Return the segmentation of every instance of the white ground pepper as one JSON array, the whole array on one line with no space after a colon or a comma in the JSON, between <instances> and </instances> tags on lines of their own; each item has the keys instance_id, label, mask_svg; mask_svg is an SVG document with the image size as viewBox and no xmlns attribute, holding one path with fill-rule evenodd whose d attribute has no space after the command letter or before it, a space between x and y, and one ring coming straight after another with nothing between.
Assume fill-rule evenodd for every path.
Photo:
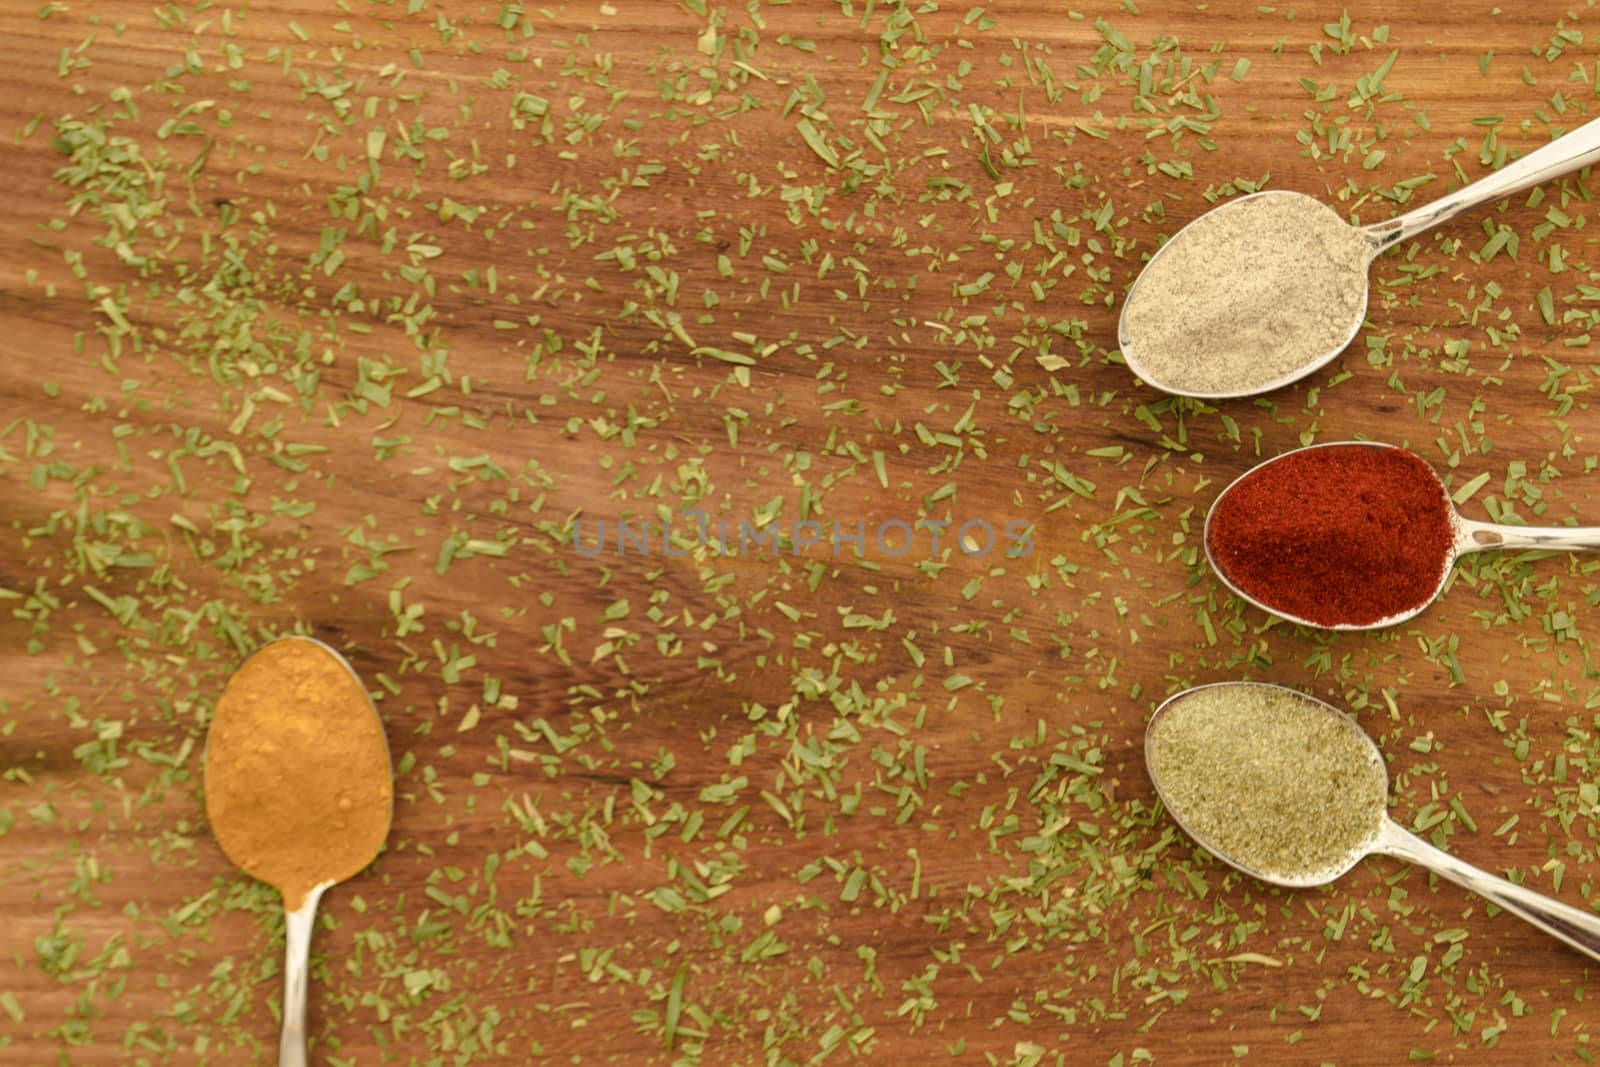
<instances>
[{"instance_id":1,"label":"white ground pepper","mask_svg":"<svg viewBox=\"0 0 1600 1067\"><path fill-rule=\"evenodd\" d=\"M1141 275L1124 308L1124 347L1153 385L1200 394L1252 393L1308 365L1343 343L1364 313L1369 246L1359 232L1330 208L1309 197L1289 192L1269 192L1225 204L1192 222L1153 259Z\"/></svg>"},{"instance_id":2,"label":"white ground pepper","mask_svg":"<svg viewBox=\"0 0 1600 1067\"><path fill-rule=\"evenodd\" d=\"M1147 749L1151 774L1171 815L1213 852L1263 875L1291 880L1321 880L1341 873L1378 832L1386 805L1387 777L1380 758L1354 721L1301 694L1271 685L1231 684L1200 688L1172 703L1153 727Z\"/></svg>"}]
</instances>

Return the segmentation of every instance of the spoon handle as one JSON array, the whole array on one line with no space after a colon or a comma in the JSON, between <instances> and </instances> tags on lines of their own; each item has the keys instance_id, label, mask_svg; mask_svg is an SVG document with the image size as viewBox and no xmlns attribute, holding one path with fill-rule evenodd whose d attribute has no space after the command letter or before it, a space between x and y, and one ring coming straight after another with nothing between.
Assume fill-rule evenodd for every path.
<instances>
[{"instance_id":1,"label":"spoon handle","mask_svg":"<svg viewBox=\"0 0 1600 1067\"><path fill-rule=\"evenodd\" d=\"M300 908L286 913L286 940L285 985L283 1005L283 1020L279 1056L279 1067L306 1067L306 1014L310 944L318 903L326 885L320 885L310 890Z\"/></svg>"},{"instance_id":2,"label":"spoon handle","mask_svg":"<svg viewBox=\"0 0 1600 1067\"><path fill-rule=\"evenodd\" d=\"M1600 161L1600 119L1596 119L1523 156L1493 173L1429 203L1393 218L1363 227L1363 231L1374 244L1374 254L1467 210L1499 199Z\"/></svg>"},{"instance_id":3,"label":"spoon handle","mask_svg":"<svg viewBox=\"0 0 1600 1067\"><path fill-rule=\"evenodd\" d=\"M1530 549L1570 551L1600 551L1600 527L1559 526L1553 527L1509 525L1461 519L1459 523L1456 549L1458 554L1493 549Z\"/></svg>"},{"instance_id":4,"label":"spoon handle","mask_svg":"<svg viewBox=\"0 0 1600 1067\"><path fill-rule=\"evenodd\" d=\"M1578 909L1484 871L1433 846L1387 818L1375 850L1414 862L1467 889L1519 917L1589 957L1600 960L1600 915Z\"/></svg>"}]
</instances>

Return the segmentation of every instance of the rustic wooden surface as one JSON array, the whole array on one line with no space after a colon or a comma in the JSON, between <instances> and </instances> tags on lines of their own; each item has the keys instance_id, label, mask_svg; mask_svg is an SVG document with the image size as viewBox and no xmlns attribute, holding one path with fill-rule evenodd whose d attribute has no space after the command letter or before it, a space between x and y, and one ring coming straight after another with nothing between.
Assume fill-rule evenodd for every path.
<instances>
[{"instance_id":1,"label":"rustic wooden surface","mask_svg":"<svg viewBox=\"0 0 1600 1067\"><path fill-rule=\"evenodd\" d=\"M1132 379L1110 349L1118 299L1155 243L1241 181L1314 192L1367 222L1435 196L1581 122L1597 101L1599 19L1543 4L1380 4L1337 9L1171 4L688 4L142 4L66 1L0 12L0 125L10 138L0 260L0 596L0 1064L244 1063L271 1060L282 935L273 895L231 870L203 824L200 761L208 707L245 649L295 628L330 641L373 683L400 769L392 846L369 872L326 897L310 1011L315 1063L705 1062L1589 1062L1596 1021L1588 961L1425 873L1371 860L1326 891L1283 893L1238 877L1196 851L1154 807L1139 748L1149 709L1182 685L1245 676L1300 686L1354 709L1390 758L1395 813L1467 858L1582 906L1596 891L1596 577L1582 560L1479 557L1430 613L1394 633L1329 637L1277 625L1226 597L1196 555L1209 499L1260 455L1358 434L1410 445L1471 492L1466 514L1596 522L1589 335L1600 303L1587 176L1461 219L1380 260L1368 332L1328 371L1264 399L1179 407ZM695 548L591 555L595 527L698 507L737 528L777 502L779 522L1031 522L1031 553L970 555L922 530L910 552Z\"/></svg>"}]
</instances>

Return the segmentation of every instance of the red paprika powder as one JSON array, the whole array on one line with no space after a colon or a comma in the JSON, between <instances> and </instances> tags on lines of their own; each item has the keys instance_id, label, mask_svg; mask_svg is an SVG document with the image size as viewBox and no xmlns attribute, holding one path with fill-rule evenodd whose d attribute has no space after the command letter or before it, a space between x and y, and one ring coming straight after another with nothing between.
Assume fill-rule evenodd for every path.
<instances>
[{"instance_id":1,"label":"red paprika powder","mask_svg":"<svg viewBox=\"0 0 1600 1067\"><path fill-rule=\"evenodd\" d=\"M1210 557L1224 578L1248 596L1276 612L1325 627L1370 625L1421 607L1432 598L1453 558L1453 512L1440 482L1424 460L1403 448L1341 444L1297 450L1257 467L1231 486L1213 506L1205 530Z\"/></svg>"}]
</instances>

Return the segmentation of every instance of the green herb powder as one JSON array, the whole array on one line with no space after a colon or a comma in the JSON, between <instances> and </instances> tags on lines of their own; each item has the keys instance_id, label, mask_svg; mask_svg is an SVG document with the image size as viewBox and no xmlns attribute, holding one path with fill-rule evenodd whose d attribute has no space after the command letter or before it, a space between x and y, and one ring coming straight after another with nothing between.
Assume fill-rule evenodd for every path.
<instances>
[{"instance_id":1,"label":"green herb powder","mask_svg":"<svg viewBox=\"0 0 1600 1067\"><path fill-rule=\"evenodd\" d=\"M1174 701L1151 730L1147 751L1151 774L1170 813L1205 846L1219 855L1265 876L1296 881L1336 876L1378 831L1386 803L1387 783L1381 760L1354 721L1300 694L1270 686L1236 684L1205 687Z\"/></svg>"}]
</instances>

